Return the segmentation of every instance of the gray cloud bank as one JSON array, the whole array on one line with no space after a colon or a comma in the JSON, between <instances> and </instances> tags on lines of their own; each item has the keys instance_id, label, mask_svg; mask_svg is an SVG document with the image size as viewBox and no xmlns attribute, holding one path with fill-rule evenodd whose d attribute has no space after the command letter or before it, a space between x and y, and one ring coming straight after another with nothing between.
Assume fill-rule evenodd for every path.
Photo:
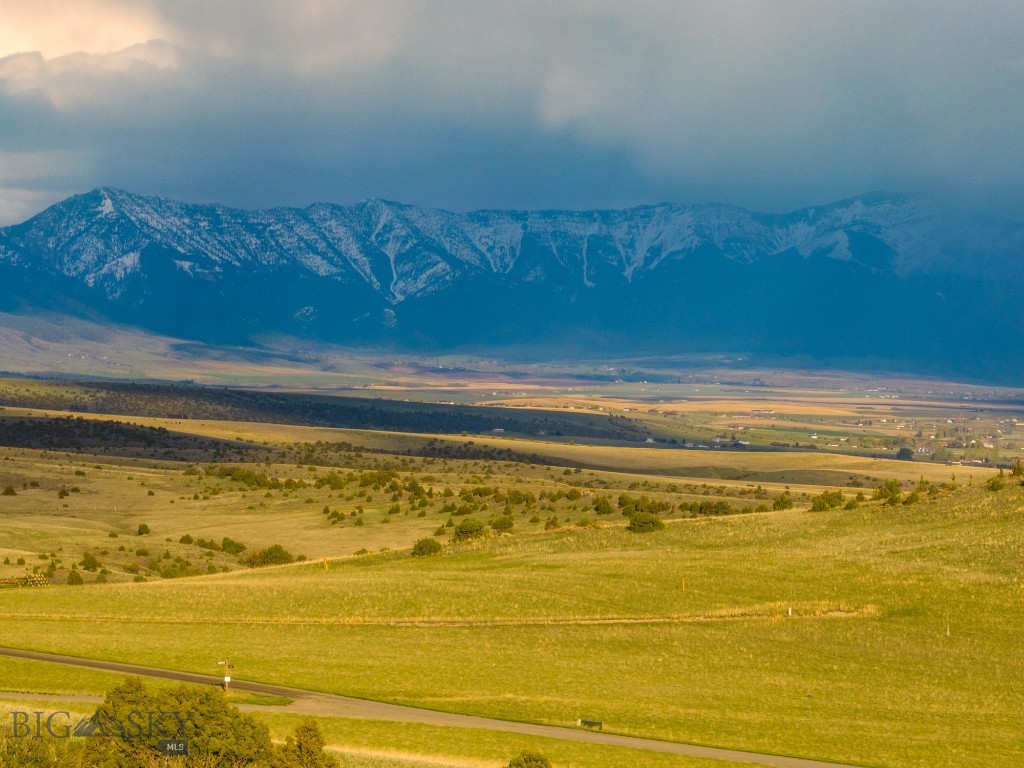
<instances>
[{"instance_id":1,"label":"gray cloud bank","mask_svg":"<svg viewBox=\"0 0 1024 768\"><path fill-rule=\"evenodd\" d=\"M304 205L317 200L345 202L376 196L438 207L609 207L659 201L720 201L766 210L784 210L878 189L929 193L1012 215L1024 214L1024 6L1018 2L692 2L397 2L152 0L144 3L95 0L109 14L147 12L154 37L119 51L46 56L30 51L0 57L0 223L18 221L58 198L99 185L241 206Z\"/></svg>"}]
</instances>

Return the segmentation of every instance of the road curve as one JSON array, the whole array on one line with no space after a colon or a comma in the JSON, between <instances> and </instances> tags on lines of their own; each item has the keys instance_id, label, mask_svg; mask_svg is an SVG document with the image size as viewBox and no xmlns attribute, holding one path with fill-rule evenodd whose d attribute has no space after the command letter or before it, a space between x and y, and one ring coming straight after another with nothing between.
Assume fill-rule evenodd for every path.
<instances>
[{"instance_id":1,"label":"road curve","mask_svg":"<svg viewBox=\"0 0 1024 768\"><path fill-rule=\"evenodd\" d=\"M602 732L496 719L451 713L267 684L232 679L231 687L236 690L286 697L294 700L295 704L284 707L259 707L259 711L280 711L323 716L415 723L447 727L473 728L602 745L639 749L695 757L782 768L863 768L847 764L634 737ZM18 659L57 663L99 670L164 679L193 684L220 685L221 677L55 654L0 647L0 656Z\"/></svg>"}]
</instances>

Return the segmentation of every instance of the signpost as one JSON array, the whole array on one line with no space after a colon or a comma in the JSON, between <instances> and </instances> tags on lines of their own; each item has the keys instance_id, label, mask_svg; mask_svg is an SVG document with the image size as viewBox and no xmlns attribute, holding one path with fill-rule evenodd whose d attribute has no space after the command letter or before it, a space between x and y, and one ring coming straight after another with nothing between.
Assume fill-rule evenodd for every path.
<instances>
[{"instance_id":1,"label":"signpost","mask_svg":"<svg viewBox=\"0 0 1024 768\"><path fill-rule=\"evenodd\" d=\"M230 663L230 659L226 657L226 659L217 663L225 667L223 681L223 690L227 693L231 680L230 671L234 666Z\"/></svg>"}]
</instances>

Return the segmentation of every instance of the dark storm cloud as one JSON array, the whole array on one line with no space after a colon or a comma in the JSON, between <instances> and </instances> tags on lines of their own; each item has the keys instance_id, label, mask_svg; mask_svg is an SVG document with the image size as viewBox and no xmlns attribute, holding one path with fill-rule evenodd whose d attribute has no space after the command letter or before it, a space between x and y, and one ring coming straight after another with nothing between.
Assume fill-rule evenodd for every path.
<instances>
[{"instance_id":1,"label":"dark storm cloud","mask_svg":"<svg viewBox=\"0 0 1024 768\"><path fill-rule=\"evenodd\" d=\"M82 2L90 18L123 20L124 49L106 51L95 40L76 54L45 47L55 11L43 3L35 42L44 55L1 50L0 96L0 219L10 222L65 194L107 183L140 192L248 206L303 205L318 199L345 202L375 196L444 207L591 207L671 200L715 200L775 211L881 188L946 195L1013 213L1024 203L1019 176L1024 163L1024 142L1018 129L1024 114L1024 13L1018 3L874 2L517 3L508 5L446 2L105 2ZM28 41L32 20L20 19Z\"/></svg>"}]
</instances>

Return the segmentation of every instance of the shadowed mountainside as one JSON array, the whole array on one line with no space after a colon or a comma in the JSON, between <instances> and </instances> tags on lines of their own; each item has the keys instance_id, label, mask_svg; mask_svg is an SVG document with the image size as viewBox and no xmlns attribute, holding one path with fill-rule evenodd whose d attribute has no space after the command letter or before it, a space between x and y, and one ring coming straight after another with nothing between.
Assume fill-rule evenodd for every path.
<instances>
[{"instance_id":1,"label":"shadowed mountainside","mask_svg":"<svg viewBox=\"0 0 1024 768\"><path fill-rule=\"evenodd\" d=\"M238 210L216 205L193 205L103 188L61 202L22 224L0 230L0 310L28 313L42 309L121 323L204 342L251 343L269 334L425 351L514 348L546 356L588 353L745 353L768 358L813 358L855 367L868 361L916 371L1005 378L1019 371L1024 355L1017 342L1024 325L1017 265L1024 250L1024 228L1014 222L956 213L920 199L879 194L773 216L722 205L655 205L616 211L481 211L458 214L372 199L349 207L319 203L304 209Z\"/></svg>"}]
</instances>

